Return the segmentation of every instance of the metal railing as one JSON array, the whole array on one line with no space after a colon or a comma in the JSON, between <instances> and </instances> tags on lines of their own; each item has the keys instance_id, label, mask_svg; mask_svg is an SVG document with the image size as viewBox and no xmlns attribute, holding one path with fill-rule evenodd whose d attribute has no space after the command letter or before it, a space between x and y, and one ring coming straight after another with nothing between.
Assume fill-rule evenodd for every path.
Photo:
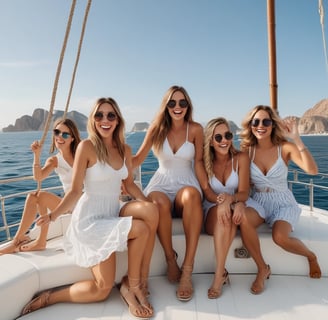
<instances>
[{"instance_id":1,"label":"metal railing","mask_svg":"<svg viewBox=\"0 0 328 320\"><path fill-rule=\"evenodd\" d=\"M301 171L295 170L289 170L290 178L289 176L288 182L289 188L293 191L293 186L302 186L307 189L309 194L308 199L310 210L313 211L314 205L315 190L317 189L324 192L328 191L328 174L319 173L317 176L310 176ZM7 218L8 214L6 210L6 202L11 199L15 199L24 196L36 190L30 190L4 195L0 195L2 225L0 225L0 241L10 240L12 237L10 230L18 227L21 220L9 223ZM141 171L139 167L134 173L135 179L140 185L144 182L146 176L152 176L155 171ZM24 177L19 177L0 180L0 186L22 181L33 181L33 176L26 176ZM57 178L57 182L54 182L52 186L40 189L43 191L47 191L51 192L56 191L62 191L62 187ZM21 198L20 202L21 212L23 212L24 202ZM44 180L51 179L58 176L54 174ZM1 235L5 231L5 236ZM325 183L318 183L323 181Z\"/></svg>"}]
</instances>

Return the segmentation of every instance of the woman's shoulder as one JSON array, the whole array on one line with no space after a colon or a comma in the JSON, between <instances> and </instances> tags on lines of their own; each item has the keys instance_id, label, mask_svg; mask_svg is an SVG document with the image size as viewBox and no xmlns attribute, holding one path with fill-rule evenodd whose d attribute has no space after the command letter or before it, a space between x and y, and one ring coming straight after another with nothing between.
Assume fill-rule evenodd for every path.
<instances>
[{"instance_id":1,"label":"woman's shoulder","mask_svg":"<svg viewBox=\"0 0 328 320\"><path fill-rule=\"evenodd\" d=\"M191 132L195 132L195 133L199 132L203 133L203 127L200 123L193 121L189 121L189 129Z\"/></svg>"}]
</instances>

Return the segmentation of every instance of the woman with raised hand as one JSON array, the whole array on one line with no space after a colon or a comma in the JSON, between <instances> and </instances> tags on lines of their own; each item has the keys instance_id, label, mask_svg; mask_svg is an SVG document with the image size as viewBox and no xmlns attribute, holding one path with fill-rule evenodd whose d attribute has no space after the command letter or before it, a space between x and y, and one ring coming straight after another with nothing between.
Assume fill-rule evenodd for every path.
<instances>
[{"instance_id":1,"label":"woman with raised hand","mask_svg":"<svg viewBox=\"0 0 328 320\"><path fill-rule=\"evenodd\" d=\"M202 163L203 147L203 127L198 123L193 121L192 115L193 109L191 100L186 90L179 86L171 86L164 96L158 113L147 132L143 142L133 159L133 168L142 164L152 147L159 162L159 167L144 190L145 195L159 207L159 224L157 232L160 242L163 248L167 263L167 277L170 282L179 282L176 293L178 300L187 301L193 297L193 287L191 278L195 256L202 224L202 192L195 174ZM186 241L186 250L181 269L177 263L177 254L173 248L172 237L172 216L182 218Z\"/></svg>"},{"instance_id":2,"label":"woman with raised hand","mask_svg":"<svg viewBox=\"0 0 328 320\"><path fill-rule=\"evenodd\" d=\"M130 147L125 143L124 134L124 120L117 104L113 98L99 98L95 104L88 119L88 138L82 141L79 145L74 163L72 187L58 206L49 214L38 219L38 224L45 224L55 220L63 213L75 205L64 243L64 250L80 266L90 268L94 277L92 280L79 281L67 287L48 290L40 294L23 308L23 314L60 302L66 302L85 303L105 300L111 291L115 281L116 261L115 251L128 250L128 275L122 279L120 290L122 297L128 305L130 313L136 317L147 318L153 316L153 309L147 298L147 293L141 285L142 280L147 281L150 261L158 222L158 211L156 206L147 200L142 192L134 182L132 172L132 156ZM125 204L120 208L119 200L122 181L126 191L135 199ZM83 188L83 195L80 196Z\"/></svg>"},{"instance_id":3,"label":"woman with raised hand","mask_svg":"<svg viewBox=\"0 0 328 320\"><path fill-rule=\"evenodd\" d=\"M227 255L237 230L238 225L242 224L246 212L260 209L256 202L249 198L249 159L247 154L239 151L234 147L233 140L233 135L228 122L225 118L219 117L209 121L205 128L204 149L204 165L207 175L207 180L203 189L205 198L203 202L205 230L209 235L213 235L214 244L216 259L216 268L214 278L211 286L208 290L208 299L214 299L219 298L222 293L222 286L229 281L229 277L228 272L225 267Z\"/></svg>"},{"instance_id":4,"label":"woman with raised hand","mask_svg":"<svg viewBox=\"0 0 328 320\"><path fill-rule=\"evenodd\" d=\"M41 167L40 155L42 148L38 141L34 141L31 146L34 155L33 168L33 174L34 180L40 182L47 178L54 170L57 173L62 184L65 193L70 189L72 178L72 171L74 158L77 147L81 140L79 132L75 123L69 119L57 119L54 124L53 130L52 143L50 149L50 154L58 150L57 154L49 157L46 161L43 167ZM28 194L26 199L21 221L13 240L5 247L0 250L0 254L5 254L23 251L44 250L46 247L46 243L48 231L48 225L44 225L40 228L40 232L37 238L33 242L26 233L33 223L38 213L42 216L46 215L48 210L52 210L62 201L60 197L51 192L39 190ZM70 212L72 208L67 211Z\"/></svg>"},{"instance_id":5,"label":"woman with raised hand","mask_svg":"<svg viewBox=\"0 0 328 320\"><path fill-rule=\"evenodd\" d=\"M301 241L291 235L299 219L301 211L287 183L288 169L288 164L291 160L308 174L317 174L317 165L310 152L305 146L300 137L297 123L294 117L282 121L275 111L269 106L258 105L251 110L242 122L241 143L241 148L248 153L251 161L250 170L251 174L252 198L264 207L264 214L254 212L246 216L245 222L241 226L243 242L257 265L258 271L256 278L251 287L251 293L260 294L264 289L266 279L270 276L271 270L264 260L261 253L259 240L256 230L258 226L265 222L272 227L272 237L274 242L286 251L306 257L309 264L309 274L311 278L321 278L321 272L316 255Z\"/></svg>"}]
</instances>

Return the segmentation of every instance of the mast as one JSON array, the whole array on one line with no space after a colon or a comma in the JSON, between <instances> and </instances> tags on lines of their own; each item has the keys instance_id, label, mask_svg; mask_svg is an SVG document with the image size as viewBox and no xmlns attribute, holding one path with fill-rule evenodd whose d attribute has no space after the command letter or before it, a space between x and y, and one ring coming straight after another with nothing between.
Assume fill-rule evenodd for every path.
<instances>
[{"instance_id":1,"label":"mast","mask_svg":"<svg viewBox=\"0 0 328 320\"><path fill-rule=\"evenodd\" d=\"M267 17L268 39L268 43L269 65L269 76L270 96L270 100L271 106L274 110L278 111L277 91L278 91L276 64L276 50L275 27L275 0L267 0Z\"/></svg>"}]
</instances>

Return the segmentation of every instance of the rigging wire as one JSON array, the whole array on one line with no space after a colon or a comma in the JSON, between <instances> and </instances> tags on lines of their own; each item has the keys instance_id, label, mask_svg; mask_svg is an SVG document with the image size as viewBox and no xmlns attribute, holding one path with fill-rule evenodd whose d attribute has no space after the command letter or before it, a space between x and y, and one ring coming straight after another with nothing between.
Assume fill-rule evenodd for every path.
<instances>
[{"instance_id":1,"label":"rigging wire","mask_svg":"<svg viewBox=\"0 0 328 320\"><path fill-rule=\"evenodd\" d=\"M320 18L321 30L322 30L323 46L325 59L326 69L328 73L328 61L327 50L325 37L324 26L324 11L323 0L318 0L318 9Z\"/></svg>"}]
</instances>

